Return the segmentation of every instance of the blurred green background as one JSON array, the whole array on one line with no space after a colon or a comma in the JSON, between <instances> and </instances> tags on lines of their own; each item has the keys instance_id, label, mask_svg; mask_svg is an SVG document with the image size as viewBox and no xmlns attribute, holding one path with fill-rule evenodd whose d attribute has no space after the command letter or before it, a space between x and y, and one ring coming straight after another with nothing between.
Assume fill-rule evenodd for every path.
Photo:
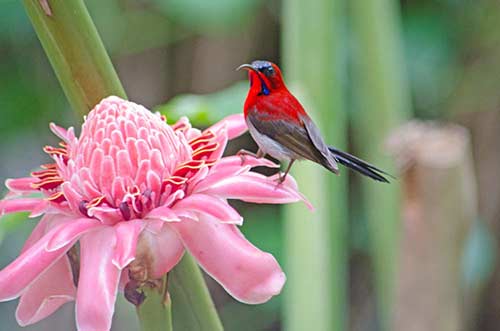
<instances>
[{"instance_id":1,"label":"blurred green background","mask_svg":"<svg viewBox=\"0 0 500 331\"><path fill-rule=\"evenodd\" d=\"M170 120L187 114L198 127L207 126L228 114L241 112L247 88L244 75L233 70L239 65L255 59L267 59L282 65L292 89L313 109L313 117L320 120L328 141L394 171L390 156L382 146L386 136L405 119L414 118L458 123L470 129L478 191L478 213L460 245L459 285L450 296L457 296L459 315L446 317L462 330L498 330L500 326L500 269L497 262L497 244L500 234L500 155L497 144L500 139L500 2L493 0L312 0L302 3L297 0L268 1L252 0L87 0L87 5L130 99L165 113ZM398 256L402 249L398 202L402 177L388 190L344 170L341 178L331 176L331 188L322 188L321 183L312 181L305 188L320 212L310 214L274 206L235 204L245 217L244 234L258 247L274 254L289 274L284 294L263 305L249 306L235 302L219 285L207 277L207 281L226 330L306 330L296 322L309 317L293 313L307 307L313 310L326 299L327 306L318 310L325 320L334 319L311 329L367 331L388 329L411 330L411 317L407 329L394 321L394 291L405 274L398 272ZM57 141L49 132L48 124L51 120L63 126L77 125L79 118L72 112L20 2L16 0L0 0L0 180L24 175L46 161L41 148ZM34 224L19 217L4 219L0 225L0 266L4 266L16 256ZM313 254L327 250L326 273L303 279L325 283L312 284L311 297L298 297L294 287L302 286L300 270L304 258L321 264L324 257ZM25 330L72 330L74 326L73 305L69 304L49 318ZM120 297L112 330L136 330L138 326L133 307ZM0 330L18 330L14 315L16 302L0 303ZM297 235L295 222L298 215L305 215L301 227L316 227L326 220L333 224L324 236L318 237L314 232ZM228 154L242 148L255 150L255 146L247 134L229 145ZM301 184L307 181L307 168L299 167L295 175ZM326 178L326 171L315 166L313 178ZM431 284L424 284L418 290L434 295ZM320 19L316 15L325 9L332 10ZM406 301L411 302L413 293L406 291ZM294 251L305 252L305 256L296 256ZM327 210L331 204L338 210Z\"/></svg>"}]
</instances>

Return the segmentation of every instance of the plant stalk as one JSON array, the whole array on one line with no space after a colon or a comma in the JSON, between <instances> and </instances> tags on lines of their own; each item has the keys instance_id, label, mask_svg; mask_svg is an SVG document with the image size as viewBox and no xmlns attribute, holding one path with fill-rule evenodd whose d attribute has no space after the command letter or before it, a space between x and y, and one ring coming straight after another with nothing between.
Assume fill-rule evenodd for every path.
<instances>
[{"instance_id":1,"label":"plant stalk","mask_svg":"<svg viewBox=\"0 0 500 331\"><path fill-rule=\"evenodd\" d=\"M22 0L32 24L72 108L81 115L85 115L102 99L110 95L127 98L124 90L93 22L82 0L73 0L69 1L57 0L40 2L35 0ZM44 9L41 3L45 3L50 9L50 16Z\"/></svg>"},{"instance_id":2,"label":"plant stalk","mask_svg":"<svg viewBox=\"0 0 500 331\"><path fill-rule=\"evenodd\" d=\"M172 331L172 315L171 310L172 302L167 291L168 277L165 275L159 282L158 286L152 287L145 285L142 289L146 299L136 309L139 320L140 328L143 331Z\"/></svg>"},{"instance_id":3,"label":"plant stalk","mask_svg":"<svg viewBox=\"0 0 500 331\"><path fill-rule=\"evenodd\" d=\"M301 190L314 204L316 211L312 213L299 203L285 208L286 261L287 277L284 324L287 331L312 330L345 330L347 321L347 256L348 252L347 229L347 174L343 170L341 176L336 176L311 161L294 165L293 173ZM346 114L344 110L341 77L342 48L341 31L343 27L343 0L319 0L315 1L285 0L283 4L283 40L284 68L287 81L292 83L292 89L321 130L326 142L342 149L346 147Z\"/></svg>"},{"instance_id":4,"label":"plant stalk","mask_svg":"<svg viewBox=\"0 0 500 331\"><path fill-rule=\"evenodd\" d=\"M184 256L177 266L169 273L170 282L169 287L169 292L174 303L173 308L173 323L175 331L222 331L223 329L221 322L217 314L216 310L204 281L203 276L194 259L187 251ZM191 307L191 309L185 309L185 307Z\"/></svg>"},{"instance_id":5,"label":"plant stalk","mask_svg":"<svg viewBox=\"0 0 500 331\"><path fill-rule=\"evenodd\" d=\"M353 117L353 127L356 133L355 142L361 157L387 171L394 174L394 166L384 147L388 133L409 116L411 106L404 62L398 2L393 0L357 0L350 2L353 31L358 44L355 65L355 99L360 101L359 108ZM383 330L389 330L389 321L392 311L400 218L400 185L396 179L387 185L365 180L361 182L362 199L370 233L370 238L373 255L378 309Z\"/></svg>"}]
</instances>

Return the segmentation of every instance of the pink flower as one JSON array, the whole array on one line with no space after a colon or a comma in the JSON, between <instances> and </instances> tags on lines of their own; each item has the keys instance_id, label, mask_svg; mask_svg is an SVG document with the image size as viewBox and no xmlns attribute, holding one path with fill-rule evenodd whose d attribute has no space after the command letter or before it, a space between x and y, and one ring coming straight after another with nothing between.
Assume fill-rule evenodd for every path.
<instances>
[{"instance_id":1,"label":"pink flower","mask_svg":"<svg viewBox=\"0 0 500 331\"><path fill-rule=\"evenodd\" d=\"M114 97L107 97L86 116L79 138L72 127L66 130L51 123L51 129L62 141L59 147L44 147L54 162L43 165L29 177L7 180L6 185L10 191L5 199L0 201L0 214L29 211L32 217L43 215L17 259L0 271L0 301L21 297L15 316L21 326L32 324L51 314L66 302L76 300L76 319L79 330L110 330L117 289L122 289L130 278L139 282L160 278L177 264L186 249L196 258L199 264L233 296L240 301L254 304L264 302L279 293L285 281L285 275L272 255L259 250L246 240L237 228L244 220L228 203L228 198L257 203L286 203L304 200L291 176L279 187L275 181L277 176L267 177L250 170L256 166L278 167L270 161L248 157L243 160L237 156L221 157L228 141L247 130L241 115L232 115L204 131L192 128L186 117L170 127L159 114L153 114L142 106Z\"/></svg>"}]
</instances>

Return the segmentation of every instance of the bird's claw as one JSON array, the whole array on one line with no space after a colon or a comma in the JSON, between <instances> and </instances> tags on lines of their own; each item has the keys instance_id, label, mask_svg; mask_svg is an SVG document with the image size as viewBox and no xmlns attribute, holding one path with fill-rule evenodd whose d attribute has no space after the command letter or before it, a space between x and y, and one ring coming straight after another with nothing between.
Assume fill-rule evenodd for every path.
<instances>
[{"instance_id":1,"label":"bird's claw","mask_svg":"<svg viewBox=\"0 0 500 331\"><path fill-rule=\"evenodd\" d=\"M248 151L244 149L240 149L236 154L238 156L240 156L241 160L241 165L244 165L246 158L246 156L250 156L255 158L258 159L265 157L265 154L259 149L257 153L255 153Z\"/></svg>"},{"instance_id":2,"label":"bird's claw","mask_svg":"<svg viewBox=\"0 0 500 331\"><path fill-rule=\"evenodd\" d=\"M257 156L253 153L244 149L241 149L235 154L241 158L241 166L243 166L246 160L246 156L255 156L253 157Z\"/></svg>"},{"instance_id":3,"label":"bird's claw","mask_svg":"<svg viewBox=\"0 0 500 331\"><path fill-rule=\"evenodd\" d=\"M278 179L277 177L274 181L276 182L276 187L278 187L285 181L286 177L287 174L282 175L281 171L278 171Z\"/></svg>"}]
</instances>

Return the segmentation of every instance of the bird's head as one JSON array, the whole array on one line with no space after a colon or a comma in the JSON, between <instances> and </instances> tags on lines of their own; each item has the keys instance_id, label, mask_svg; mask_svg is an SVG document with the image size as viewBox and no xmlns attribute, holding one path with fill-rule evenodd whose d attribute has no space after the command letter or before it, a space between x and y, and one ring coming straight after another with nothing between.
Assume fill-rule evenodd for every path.
<instances>
[{"instance_id":1,"label":"bird's head","mask_svg":"<svg viewBox=\"0 0 500 331\"><path fill-rule=\"evenodd\" d=\"M280 89L285 86L283 80L281 72L278 66L272 62L260 60L256 60L249 64L243 64L236 69L239 70L243 69L249 72L250 89L255 91L257 95L261 95L268 96L272 91Z\"/></svg>"}]
</instances>

